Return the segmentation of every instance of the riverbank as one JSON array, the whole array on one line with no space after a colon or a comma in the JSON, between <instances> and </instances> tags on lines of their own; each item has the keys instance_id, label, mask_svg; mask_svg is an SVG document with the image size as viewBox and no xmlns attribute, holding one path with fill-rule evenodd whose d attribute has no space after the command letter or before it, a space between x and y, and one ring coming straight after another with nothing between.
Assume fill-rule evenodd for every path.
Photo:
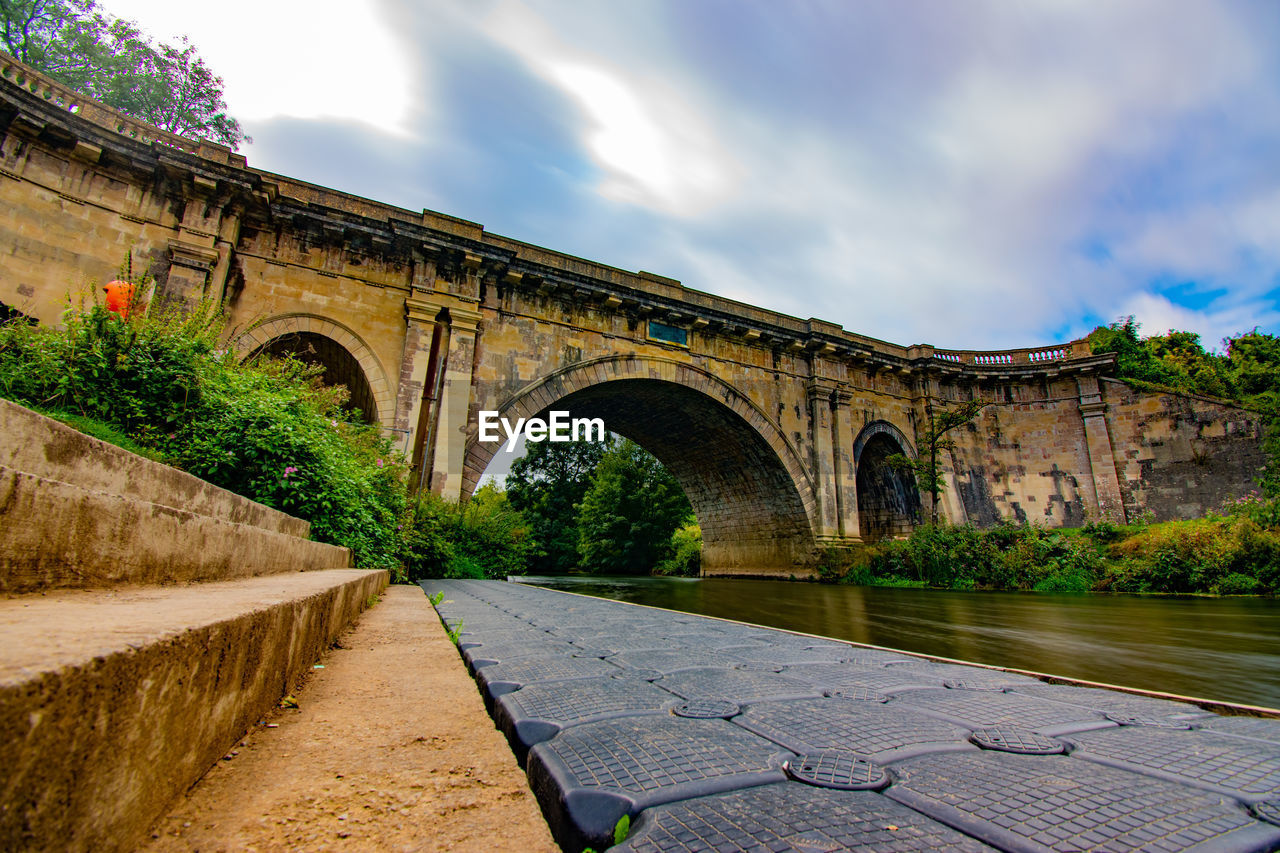
<instances>
[{"instance_id":1,"label":"riverbank","mask_svg":"<svg viewBox=\"0 0 1280 853\"><path fill-rule=\"evenodd\" d=\"M392 586L322 660L296 698L298 707L279 710L252 731L189 792L154 830L148 851L317 850L338 848L366 850L493 851L498 838L504 848L530 853L558 853L512 753L487 717L481 700L420 587Z\"/></svg>"}]
</instances>

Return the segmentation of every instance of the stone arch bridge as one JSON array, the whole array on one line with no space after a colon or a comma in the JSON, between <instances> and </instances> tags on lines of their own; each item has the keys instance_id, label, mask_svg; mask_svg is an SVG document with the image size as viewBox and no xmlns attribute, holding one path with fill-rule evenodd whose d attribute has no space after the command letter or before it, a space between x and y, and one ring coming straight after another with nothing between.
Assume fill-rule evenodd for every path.
<instances>
[{"instance_id":1,"label":"stone arch bridge","mask_svg":"<svg viewBox=\"0 0 1280 853\"><path fill-rule=\"evenodd\" d=\"M54 324L69 292L86 281L109 279L128 250L150 259L159 298L188 304L205 298L225 301L240 351L294 352L324 365L329 380L348 385L358 416L383 426L404 447L423 483L454 500L471 494L497 446L477 441L478 411L528 417L553 408L598 418L654 453L684 485L703 528L706 573L792 573L811 560L816 547L870 541L909 530L920 515L920 495L884 462L893 453L915 454L926 408L980 397L997 402L959 434L959 446L944 459L948 486L940 505L946 519L991 524L1005 517L1061 526L1104 514L1119 519L1150 508L1162 517L1192 514L1246 488L1261 461L1256 418L1218 402L1140 393L1112 379L1113 357L1092 355L1083 342L998 352L962 352L884 342L821 320L796 318L704 293L657 274L628 272L489 233L477 224L435 212L406 210L252 168L243 156L217 145L183 139L133 121L0 56L0 304Z\"/></svg>"}]
</instances>

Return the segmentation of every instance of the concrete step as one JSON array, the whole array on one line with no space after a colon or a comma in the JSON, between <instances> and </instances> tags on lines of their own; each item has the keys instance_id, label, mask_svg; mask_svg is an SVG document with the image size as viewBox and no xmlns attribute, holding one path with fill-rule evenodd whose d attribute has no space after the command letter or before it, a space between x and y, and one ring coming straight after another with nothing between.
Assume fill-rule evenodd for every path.
<instances>
[{"instance_id":1,"label":"concrete step","mask_svg":"<svg viewBox=\"0 0 1280 853\"><path fill-rule=\"evenodd\" d=\"M48 479L77 484L84 488L185 510L197 514L307 539L310 531L309 523L220 488L183 471L150 460L92 437L10 401L0 399L0 465Z\"/></svg>"},{"instance_id":2,"label":"concrete step","mask_svg":"<svg viewBox=\"0 0 1280 853\"><path fill-rule=\"evenodd\" d=\"M0 466L0 593L19 594L57 589L109 586L119 584L174 583L228 579L279 572L343 568L350 566L350 550L279 532L129 496L123 496Z\"/></svg>"},{"instance_id":3,"label":"concrete step","mask_svg":"<svg viewBox=\"0 0 1280 853\"><path fill-rule=\"evenodd\" d=\"M300 679L321 653L388 582L387 572L344 569L292 573L182 586L57 591L0 600L0 742L6 744L5 771L0 776L0 850L131 850L154 821Z\"/></svg>"}]
</instances>

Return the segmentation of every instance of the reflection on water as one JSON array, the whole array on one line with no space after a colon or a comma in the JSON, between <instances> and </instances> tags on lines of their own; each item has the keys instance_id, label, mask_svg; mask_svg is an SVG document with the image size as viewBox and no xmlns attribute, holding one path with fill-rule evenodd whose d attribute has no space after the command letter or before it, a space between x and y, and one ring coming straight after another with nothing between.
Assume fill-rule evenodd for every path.
<instances>
[{"instance_id":1,"label":"reflection on water","mask_svg":"<svg viewBox=\"0 0 1280 853\"><path fill-rule=\"evenodd\" d=\"M1273 599L947 591L825 585L764 580L573 577L527 577L526 582L575 592L800 631L933 655L1198 697L1280 708L1280 601Z\"/></svg>"}]
</instances>

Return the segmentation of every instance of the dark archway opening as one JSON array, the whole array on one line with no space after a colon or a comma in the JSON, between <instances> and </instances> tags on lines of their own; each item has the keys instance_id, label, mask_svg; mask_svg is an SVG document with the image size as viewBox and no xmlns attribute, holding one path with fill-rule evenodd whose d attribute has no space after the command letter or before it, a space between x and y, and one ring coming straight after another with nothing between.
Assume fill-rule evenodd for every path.
<instances>
[{"instance_id":1,"label":"dark archway opening","mask_svg":"<svg viewBox=\"0 0 1280 853\"><path fill-rule=\"evenodd\" d=\"M879 433L870 437L862 447L857 463L856 481L860 535L863 541L869 543L885 538L910 534L920 517L920 497L913 477L907 472L896 470L885 461L893 454L905 454L905 449L888 433Z\"/></svg>"},{"instance_id":2,"label":"dark archway opening","mask_svg":"<svg viewBox=\"0 0 1280 853\"><path fill-rule=\"evenodd\" d=\"M358 361L345 347L328 337L313 332L295 332L273 339L250 355L264 354L275 357L292 356L306 363L321 366L324 371L321 378L326 385L346 387L350 395L346 407L361 421L372 424L377 422L377 412L371 387Z\"/></svg>"},{"instance_id":3,"label":"dark archway opening","mask_svg":"<svg viewBox=\"0 0 1280 853\"><path fill-rule=\"evenodd\" d=\"M601 418L608 430L632 440L656 457L682 486L703 532L702 568L703 574L787 574L812 558L813 540L800 493L777 453L751 424L719 400L675 382L653 379L617 379L569 393L538 414L545 418L549 410L568 411L575 418Z\"/></svg>"}]
</instances>

